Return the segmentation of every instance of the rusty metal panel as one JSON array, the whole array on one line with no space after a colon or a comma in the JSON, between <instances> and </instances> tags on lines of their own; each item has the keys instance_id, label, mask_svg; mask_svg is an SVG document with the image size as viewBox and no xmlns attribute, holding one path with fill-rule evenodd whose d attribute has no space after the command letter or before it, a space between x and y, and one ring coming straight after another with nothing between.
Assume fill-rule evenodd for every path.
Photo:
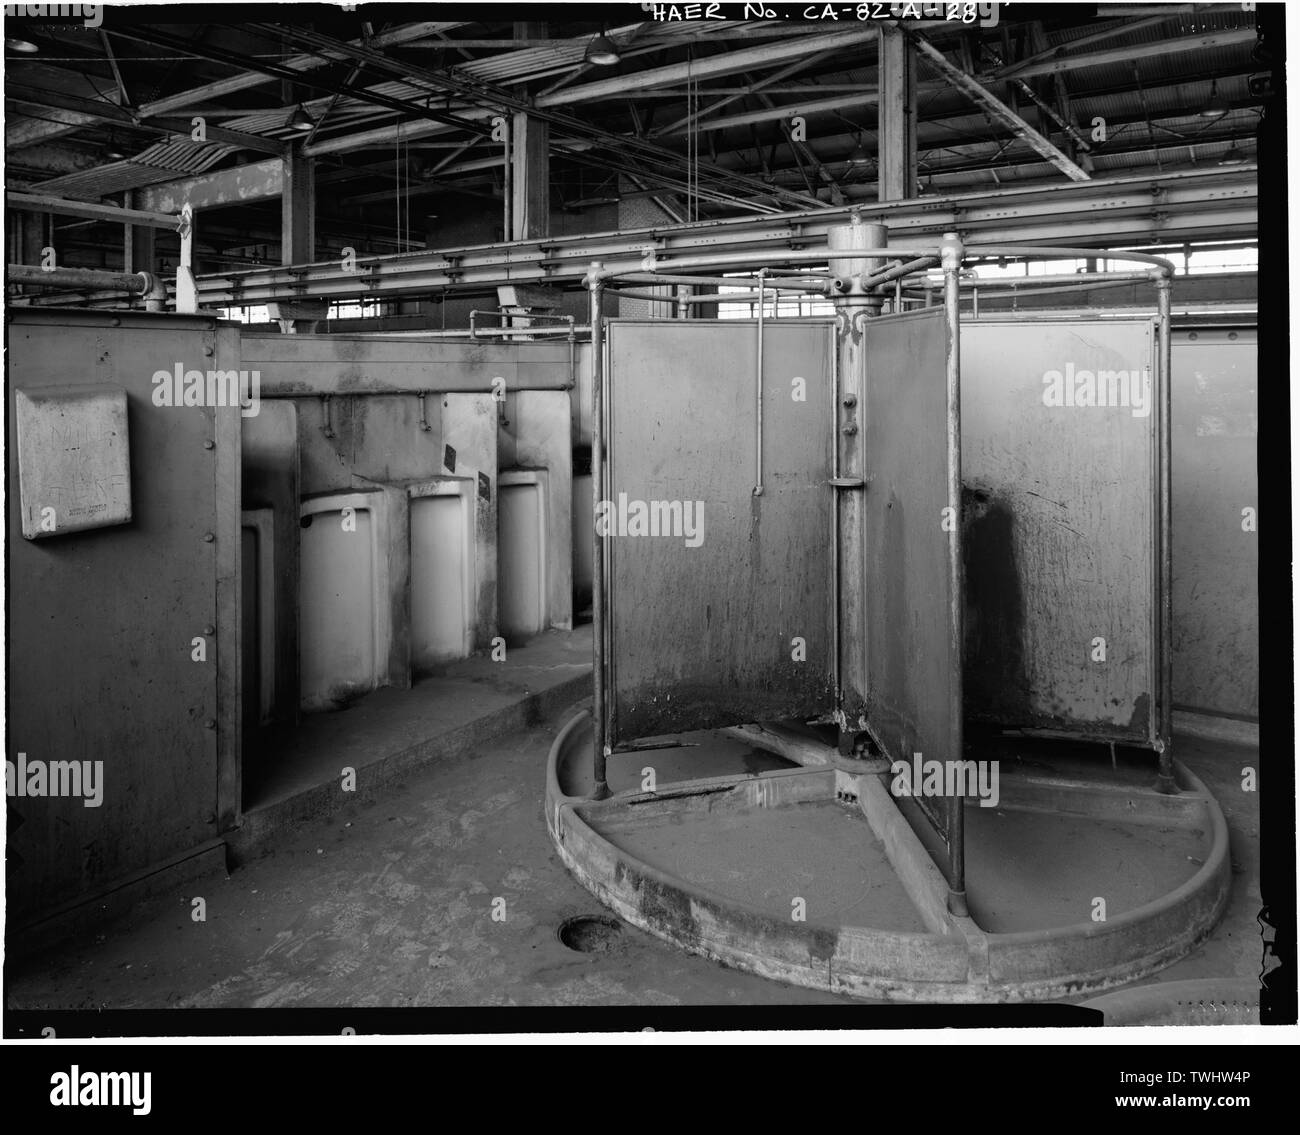
<instances>
[{"instance_id":1,"label":"rusty metal panel","mask_svg":"<svg viewBox=\"0 0 1300 1135\"><path fill-rule=\"evenodd\" d=\"M612 717L610 741L772 718L811 718L834 708L831 573L831 418L833 333L829 322L768 321L763 333L763 493L756 496L757 330L752 321L610 321L608 345L608 561ZM638 502L663 504L657 535L641 535ZM681 504L677 514L667 512L669 501Z\"/></svg>"},{"instance_id":2,"label":"rusty metal panel","mask_svg":"<svg viewBox=\"0 0 1300 1135\"><path fill-rule=\"evenodd\" d=\"M1173 595L1174 705L1223 716L1258 718L1259 691L1258 535L1254 516L1242 510L1258 510L1257 438L1257 333L1255 328L1201 328L1174 331L1172 344L1173 552Z\"/></svg>"},{"instance_id":3,"label":"rusty metal panel","mask_svg":"<svg viewBox=\"0 0 1300 1135\"><path fill-rule=\"evenodd\" d=\"M995 319L964 324L961 331L963 520L966 590L965 666L966 715L972 720L1065 731L1092 738L1153 744L1158 676L1156 647L1158 502L1156 435L1155 322L1152 318L1080 317L1017 323Z\"/></svg>"},{"instance_id":4,"label":"rusty metal panel","mask_svg":"<svg viewBox=\"0 0 1300 1135\"><path fill-rule=\"evenodd\" d=\"M960 721L953 708L959 701L961 677L952 615L954 579L949 560L950 542L956 537L950 490L955 462L948 445L949 400L947 383L948 333L942 307L921 312L868 320L865 325L866 395L863 403L865 494L865 621L868 730L888 758L910 762L917 753L926 761L960 760ZM947 839L952 829L949 799L917 795L916 802Z\"/></svg>"}]
</instances>

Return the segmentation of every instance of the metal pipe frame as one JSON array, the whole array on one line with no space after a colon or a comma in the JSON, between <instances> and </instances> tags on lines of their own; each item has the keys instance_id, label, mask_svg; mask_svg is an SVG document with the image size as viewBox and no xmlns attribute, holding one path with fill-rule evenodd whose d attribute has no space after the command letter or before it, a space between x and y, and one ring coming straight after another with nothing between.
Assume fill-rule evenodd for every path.
<instances>
[{"instance_id":1,"label":"metal pipe frame","mask_svg":"<svg viewBox=\"0 0 1300 1135\"><path fill-rule=\"evenodd\" d=\"M1059 274L1030 277L1022 277L1009 280L994 278L968 278L961 280L959 286L965 290L978 291L988 291L1000 289L1012 292L1062 284L1062 291L1072 287L1084 289L1155 280L1162 274L1158 268L1144 271ZM944 284L926 281L913 285L941 292Z\"/></svg>"},{"instance_id":2,"label":"metal pipe frame","mask_svg":"<svg viewBox=\"0 0 1300 1135\"><path fill-rule=\"evenodd\" d=\"M947 403L947 442L949 469L948 495L956 516L960 518L962 493L961 468L960 345L960 296L959 283L963 249L954 234L943 250L945 281L944 301L948 340L946 367ZM950 712L954 744L953 760L963 760L963 701L964 603L961 525L959 520L954 524L949 543L950 606L949 623L953 671L950 677ZM950 863L948 909L953 916L968 917L965 881L964 828L964 796L947 800L949 819L947 838Z\"/></svg>"},{"instance_id":3,"label":"metal pipe frame","mask_svg":"<svg viewBox=\"0 0 1300 1135\"><path fill-rule=\"evenodd\" d=\"M752 496L760 497L764 494L763 473L763 391L765 300L765 291L764 287L765 271L760 269L757 279L758 285L756 373L755 481Z\"/></svg>"},{"instance_id":4,"label":"metal pipe frame","mask_svg":"<svg viewBox=\"0 0 1300 1135\"><path fill-rule=\"evenodd\" d=\"M504 328L482 331L476 336L471 336L469 329L416 329L390 330L378 332L350 331L346 333L364 338L372 335L377 338L420 340L451 340L489 342L511 339L524 335L554 339L566 338L571 334L568 327L544 327L540 328ZM576 324L572 329L572 334L587 334L591 328L584 324Z\"/></svg>"},{"instance_id":5,"label":"metal pipe frame","mask_svg":"<svg viewBox=\"0 0 1300 1135\"><path fill-rule=\"evenodd\" d=\"M788 255L802 261L879 260L910 255L910 261L847 277L810 275L801 279L807 290L835 296L850 287L878 289L892 283L898 296L904 278L928 270L937 260L943 267L943 301L950 345L947 362L949 494L960 512L960 302L962 285L976 289L1002 281L963 280L962 267L968 260L990 256L1056 259L1095 256L1096 250L1051 246L963 246L954 232L932 249L877 248L808 250ZM1170 379L1172 262L1146 253L1106 251L1106 258L1145 265L1145 271L1091 273L1059 278L1071 288L1080 289L1145 281L1156 283L1159 318L1159 374L1161 387L1157 450L1159 491L1158 642L1160 701L1156 746L1160 762L1159 785L1163 791L1176 792L1169 741L1172 709L1171 383ZM637 271L621 271L592 262L585 281L591 292L593 395L593 495L596 508L605 497L603 328L598 303L606 281L624 279L653 284L699 284L712 279L652 270L652 253ZM605 541L594 535L593 567L598 586L594 589L593 610L596 647L595 746L596 793L608 794L606 767L608 735L606 674ZM950 624L957 671L952 677L953 716L958 760L962 746L961 667L963 633L961 536L957 525L949 545L952 598ZM955 915L966 916L963 804L950 800L948 843L950 862L949 910ZM762 495L762 369L768 263L757 271L756 469L754 495ZM716 266L721 262L748 265L768 258L761 249L747 252L682 258L665 267ZM751 299L747 294L695 296L670 302L708 304ZM744 283L745 276L714 278L729 285ZM1055 283L1056 277L1038 277L1032 284ZM922 286L927 304L934 289Z\"/></svg>"},{"instance_id":6,"label":"metal pipe frame","mask_svg":"<svg viewBox=\"0 0 1300 1135\"><path fill-rule=\"evenodd\" d=\"M684 303L685 299L676 295L659 295L652 293L612 287L605 287L604 291L606 295L610 295L622 298L634 299L648 302L680 305Z\"/></svg>"},{"instance_id":7,"label":"metal pipe frame","mask_svg":"<svg viewBox=\"0 0 1300 1135\"><path fill-rule=\"evenodd\" d=\"M310 298L417 294L445 288L491 290L499 285L524 282L579 283L592 261L634 272L649 247L664 256L749 249L764 252L769 266L781 264L801 248L824 242L828 228L847 223L855 213L865 221L887 223L895 236L932 238L958 228L971 240L1136 241L1160 238L1174 242L1206 236L1255 235L1258 227L1258 184L1254 167L1239 167L980 191L878 203L872 202L706 222L364 258L360 273L344 272L337 258L308 265L262 267L202 277L196 283L203 306L234 306ZM112 304L116 297L89 295L88 300Z\"/></svg>"},{"instance_id":8,"label":"metal pipe frame","mask_svg":"<svg viewBox=\"0 0 1300 1135\"><path fill-rule=\"evenodd\" d=\"M862 273L859 279L860 286L864 289L876 287L892 281L900 281L905 277L932 268L938 261L938 257L921 257L909 262L891 266L873 273Z\"/></svg>"},{"instance_id":9,"label":"metal pipe frame","mask_svg":"<svg viewBox=\"0 0 1300 1135\"><path fill-rule=\"evenodd\" d=\"M759 297L759 291L682 297L678 302L685 306L706 306L724 303L755 303ZM791 299L796 302L808 298L827 298L823 292L780 288L773 285L763 291L765 296L776 296L781 299ZM794 297L780 294L788 291L796 291Z\"/></svg>"},{"instance_id":10,"label":"metal pipe frame","mask_svg":"<svg viewBox=\"0 0 1300 1135\"><path fill-rule=\"evenodd\" d=\"M606 620L605 603L606 584L605 539L595 521L604 499L606 469L604 415L605 408L604 389L602 298L603 287L598 264L593 263L589 277L589 320L592 329L591 350L592 389L593 593L593 642L595 654L593 673L593 799L604 799L610 795L607 779L608 737L606 710L607 696L605 666L609 656L605 641Z\"/></svg>"},{"instance_id":11,"label":"metal pipe frame","mask_svg":"<svg viewBox=\"0 0 1300 1135\"><path fill-rule=\"evenodd\" d=\"M1173 795L1178 791L1174 775L1172 747L1173 653L1172 484L1172 275L1166 275L1157 281L1158 334L1156 380L1160 383L1157 420L1157 450L1159 495L1158 530L1159 563L1158 567L1159 621L1158 659L1159 663L1159 703L1156 741L1159 765L1157 787L1162 792Z\"/></svg>"},{"instance_id":12,"label":"metal pipe frame","mask_svg":"<svg viewBox=\"0 0 1300 1135\"><path fill-rule=\"evenodd\" d=\"M1166 259L1139 253L1107 253L1105 258L1146 264L1146 271L1091 273L1067 278L1070 287L1082 289L1113 283L1152 281L1157 287L1159 412L1157 417L1158 557L1155 580L1158 597L1159 708L1155 744L1159 762L1158 789L1176 794L1170 738L1172 717L1171 360L1171 299L1174 265ZM946 365L949 498L961 515L960 304L963 282L977 289L988 281L962 280L964 262L980 256L1003 255L1055 259L1087 255L1088 249L1013 245L964 247L956 233L947 233L934 250L863 249L812 251L795 254L799 260L881 260L890 256L910 255L914 260L844 278L827 273L824 294L840 294L850 287L881 289L892 282L895 299L901 295L903 279L940 262L943 270L943 299L949 347ZM701 277L684 277L648 270L622 273L593 262L585 279L591 294L593 434L593 509L608 497L605 454L606 412L603 327L600 304L604 281L635 277L637 283L702 283ZM609 725L606 662L610 656L607 636L605 540L593 531L594 712L593 797L608 797L607 769ZM949 544L951 656L950 706L955 759L963 759L963 690L964 604L961 523L955 524ZM947 799L948 911L956 917L969 917L965 881L964 798ZM754 496L762 495L762 370L768 264L757 272L756 470ZM688 256L667 267L717 266L718 258ZM725 256L727 263L752 263L766 254L758 250ZM838 598L834 634L835 682L840 685ZM745 297L699 296L683 301L717 303ZM834 425L840 386L837 366L831 402ZM832 588L838 597L840 582L837 563L832 570ZM833 483L839 483L838 450L832 456ZM832 519L832 539L838 548L838 509ZM934 290L927 288L923 292L927 306ZM728 285L744 278L730 277ZM1053 282L1049 276L1034 282Z\"/></svg>"},{"instance_id":13,"label":"metal pipe frame","mask_svg":"<svg viewBox=\"0 0 1300 1135\"><path fill-rule=\"evenodd\" d=\"M679 276L656 272L628 272L616 274L619 280L634 283L648 283L693 286L713 286L726 287L757 283L757 278L740 275L727 277L714 277L690 275ZM796 277L781 277L779 284L773 283L773 288L778 286L783 290L801 290L828 294L828 283L809 273L801 273ZM773 274L769 270L765 274L766 279L773 279Z\"/></svg>"},{"instance_id":14,"label":"metal pipe frame","mask_svg":"<svg viewBox=\"0 0 1300 1135\"><path fill-rule=\"evenodd\" d=\"M575 318L568 315L551 315L547 314L529 315L497 309L495 310L472 310L469 314L469 333L471 339L491 338L499 336L507 337L511 334L537 335L544 334L562 334L570 337L574 332ZM566 324L562 327L542 327L503 325L487 329L482 335L478 334L476 322L478 316L518 317L523 318L545 320Z\"/></svg>"},{"instance_id":15,"label":"metal pipe frame","mask_svg":"<svg viewBox=\"0 0 1300 1135\"><path fill-rule=\"evenodd\" d=\"M781 281L780 288L833 296L857 283L867 289L923 273L941 260L943 244L929 249L816 249L787 254L804 262L825 263L832 259L865 260L910 257L909 261L869 273L839 277L826 273L802 274L803 288ZM1106 272L1038 277L1006 281L957 276L957 288L1019 287L1058 283L1084 288L1171 278L1176 269L1168 259L1137 252L1113 252L1106 250L1104 259L1127 261L1149 266L1146 271ZM1096 258L1098 250L1050 246L966 246L962 261L993 256L1012 256L1040 259ZM601 268L601 278L608 281L635 279L636 283L675 284L723 283L727 286L744 284L747 276L704 278L645 269L633 273ZM766 279L766 254L762 249L748 252L725 254L725 260L738 266L764 264L759 274ZM685 303L716 303L742 299L741 294L686 298ZM911 282L911 286L946 292L949 282L946 275L942 285L923 280ZM675 261L665 268L688 267L696 259L718 264L718 258L701 257Z\"/></svg>"}]
</instances>

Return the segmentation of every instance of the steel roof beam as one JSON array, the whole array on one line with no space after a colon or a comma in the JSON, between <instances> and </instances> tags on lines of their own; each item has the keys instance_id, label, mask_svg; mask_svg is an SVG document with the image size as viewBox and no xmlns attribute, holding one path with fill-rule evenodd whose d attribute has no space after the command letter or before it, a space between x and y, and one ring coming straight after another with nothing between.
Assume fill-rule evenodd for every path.
<instances>
[{"instance_id":1,"label":"steel roof beam","mask_svg":"<svg viewBox=\"0 0 1300 1135\"><path fill-rule=\"evenodd\" d=\"M617 156L605 159L612 165L621 157L626 162L643 163L637 168L624 170L652 177L667 184L673 183L673 174L645 167L645 163L659 163L671 172L680 166L680 156L651 142L610 133L581 119L549 109L541 99L531 101L494 86L457 76L451 72L436 72L404 63L365 49L344 45L330 37L305 29L286 29L286 35L301 42L342 51L353 58L411 82L424 82L436 90L448 92L465 100L496 109L497 113L520 111L546 121L572 135L601 143L612 148ZM755 198L755 203L766 199L783 200L790 204L810 204L813 200L800 193L771 188L756 179L703 165L698 170L713 192ZM435 120L438 115L417 106L409 108ZM373 91L355 91L353 96L367 99L375 97ZM807 37L801 44L816 44L821 37ZM728 57L746 55L746 52L728 53ZM475 123L470 129L482 132L482 127Z\"/></svg>"},{"instance_id":2,"label":"steel roof beam","mask_svg":"<svg viewBox=\"0 0 1300 1135\"><path fill-rule=\"evenodd\" d=\"M801 56L844 49L875 40L876 28L870 26L832 32L823 35L799 37L789 41L726 52L718 55L593 82L540 96L537 101L538 107L555 107L593 101L607 97L626 97L632 93L677 82L702 80L712 77L734 74L784 62Z\"/></svg>"},{"instance_id":3,"label":"steel roof beam","mask_svg":"<svg viewBox=\"0 0 1300 1135\"><path fill-rule=\"evenodd\" d=\"M231 94L265 85L273 81L273 77L255 72L247 72L142 104L139 109L140 116L147 117L169 113L208 99L220 99ZM403 26L365 40L353 41L356 45L377 47L392 46L423 38L434 33L464 26L462 22L423 22ZM292 70L305 72L326 66L336 61L317 54L304 54L284 61L284 66Z\"/></svg>"},{"instance_id":4,"label":"steel roof beam","mask_svg":"<svg viewBox=\"0 0 1300 1135\"><path fill-rule=\"evenodd\" d=\"M995 121L1001 124L1074 181L1089 181L1089 174L1020 116L968 74L948 61L944 55L921 37L911 35L919 57L946 78L959 90L979 106Z\"/></svg>"},{"instance_id":5,"label":"steel roof beam","mask_svg":"<svg viewBox=\"0 0 1300 1135\"><path fill-rule=\"evenodd\" d=\"M1026 61L980 76L985 81L993 82L1017 78L1024 79L1116 63L1140 60L1156 56L1185 53L1255 42L1258 34L1254 28L1242 28L1195 36L1182 36L1162 41L1109 49L1076 55L1059 55L1034 62ZM1069 49L1067 44L1056 52Z\"/></svg>"}]
</instances>

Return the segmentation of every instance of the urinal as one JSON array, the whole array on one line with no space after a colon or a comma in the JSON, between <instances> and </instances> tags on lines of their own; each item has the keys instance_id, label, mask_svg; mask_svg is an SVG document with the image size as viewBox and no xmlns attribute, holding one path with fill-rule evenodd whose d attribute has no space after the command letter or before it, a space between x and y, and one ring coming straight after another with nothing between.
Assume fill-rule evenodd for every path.
<instances>
[{"instance_id":1,"label":"urinal","mask_svg":"<svg viewBox=\"0 0 1300 1135\"><path fill-rule=\"evenodd\" d=\"M300 512L300 699L304 712L339 708L356 696L386 683L392 634L389 571L388 521L384 493L375 491L330 493L302 500Z\"/></svg>"},{"instance_id":2,"label":"urinal","mask_svg":"<svg viewBox=\"0 0 1300 1135\"><path fill-rule=\"evenodd\" d=\"M547 596L547 540L546 509L547 475L546 470L508 470L500 473L498 480L498 616L501 632L509 640L523 640L547 629L549 616Z\"/></svg>"},{"instance_id":3,"label":"urinal","mask_svg":"<svg viewBox=\"0 0 1300 1135\"><path fill-rule=\"evenodd\" d=\"M410 543L410 641L412 670L419 671L456 659L468 657L473 648L473 624L475 576L475 481L467 478L440 478L408 488Z\"/></svg>"}]
</instances>

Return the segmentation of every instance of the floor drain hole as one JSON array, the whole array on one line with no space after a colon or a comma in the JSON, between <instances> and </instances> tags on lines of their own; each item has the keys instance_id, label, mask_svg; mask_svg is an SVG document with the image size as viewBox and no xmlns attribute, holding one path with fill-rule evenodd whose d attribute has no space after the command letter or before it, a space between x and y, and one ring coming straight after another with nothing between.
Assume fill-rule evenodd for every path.
<instances>
[{"instance_id":1,"label":"floor drain hole","mask_svg":"<svg viewBox=\"0 0 1300 1135\"><path fill-rule=\"evenodd\" d=\"M566 920L559 928L558 933L559 940L570 949L584 953L606 952L612 949L618 944L622 926L616 919L598 916L580 916Z\"/></svg>"}]
</instances>

